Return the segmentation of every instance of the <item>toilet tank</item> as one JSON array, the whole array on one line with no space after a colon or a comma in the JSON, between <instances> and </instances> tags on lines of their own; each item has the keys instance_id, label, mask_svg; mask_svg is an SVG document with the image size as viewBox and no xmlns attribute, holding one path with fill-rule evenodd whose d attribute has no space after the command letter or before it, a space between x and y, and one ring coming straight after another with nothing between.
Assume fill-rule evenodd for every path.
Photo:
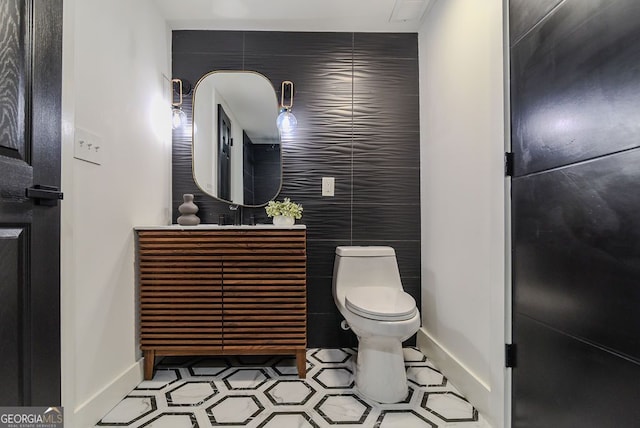
<instances>
[{"instance_id":1,"label":"toilet tank","mask_svg":"<svg viewBox=\"0 0 640 428\"><path fill-rule=\"evenodd\" d=\"M333 277L333 287L334 297L344 302L344 295L349 288L363 286L374 286L398 288L402 288L401 280L396 258L395 251L392 247L376 246L341 246L336 248Z\"/></svg>"}]
</instances>

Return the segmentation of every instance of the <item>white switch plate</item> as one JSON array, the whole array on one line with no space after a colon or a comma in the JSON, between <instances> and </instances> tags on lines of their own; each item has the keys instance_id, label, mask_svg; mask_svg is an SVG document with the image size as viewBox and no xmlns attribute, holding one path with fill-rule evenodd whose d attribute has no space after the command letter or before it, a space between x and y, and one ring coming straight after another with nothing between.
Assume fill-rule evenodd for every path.
<instances>
[{"instance_id":1,"label":"white switch plate","mask_svg":"<svg viewBox=\"0 0 640 428\"><path fill-rule=\"evenodd\" d=\"M101 165L103 161L104 146L102 138L99 136L90 132L80 128L75 128L74 145L74 158L82 160L98 165Z\"/></svg>"},{"instance_id":2,"label":"white switch plate","mask_svg":"<svg viewBox=\"0 0 640 428\"><path fill-rule=\"evenodd\" d=\"M335 178L333 177L323 177L322 180L322 196L328 196L333 197L334 195L335 183Z\"/></svg>"}]
</instances>

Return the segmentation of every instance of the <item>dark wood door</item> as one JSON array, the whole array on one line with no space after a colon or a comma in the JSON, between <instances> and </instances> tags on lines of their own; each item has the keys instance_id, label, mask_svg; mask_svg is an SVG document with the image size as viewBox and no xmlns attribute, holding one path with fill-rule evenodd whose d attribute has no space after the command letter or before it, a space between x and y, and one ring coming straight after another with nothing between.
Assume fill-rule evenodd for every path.
<instances>
[{"instance_id":1,"label":"dark wood door","mask_svg":"<svg viewBox=\"0 0 640 428\"><path fill-rule=\"evenodd\" d=\"M218 104L218 160L217 164L218 168L218 198L229 201L231 201L231 148L232 144L231 129L231 122L222 105Z\"/></svg>"},{"instance_id":2,"label":"dark wood door","mask_svg":"<svg viewBox=\"0 0 640 428\"><path fill-rule=\"evenodd\" d=\"M593 428L600 427L633 428L640 426L640 210L640 3L636 0L546 0L542 1L510 0L511 43L512 147L515 158L515 175L512 181L513 223L513 340L517 347L517 361L513 373L513 427Z\"/></svg>"},{"instance_id":3,"label":"dark wood door","mask_svg":"<svg viewBox=\"0 0 640 428\"><path fill-rule=\"evenodd\" d=\"M62 0L1 0L0 5L0 380L0 406L60 405L60 284L59 273L60 213L54 189L60 186Z\"/></svg>"}]
</instances>

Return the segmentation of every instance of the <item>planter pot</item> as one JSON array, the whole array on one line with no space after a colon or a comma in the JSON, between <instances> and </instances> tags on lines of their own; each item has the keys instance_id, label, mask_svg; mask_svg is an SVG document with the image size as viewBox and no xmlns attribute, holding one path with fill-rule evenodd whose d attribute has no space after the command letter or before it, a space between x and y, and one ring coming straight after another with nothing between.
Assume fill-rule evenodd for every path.
<instances>
[{"instance_id":1,"label":"planter pot","mask_svg":"<svg viewBox=\"0 0 640 428\"><path fill-rule=\"evenodd\" d=\"M294 217L278 215L273 217L273 224L276 226L290 226L294 225L295 221Z\"/></svg>"}]
</instances>

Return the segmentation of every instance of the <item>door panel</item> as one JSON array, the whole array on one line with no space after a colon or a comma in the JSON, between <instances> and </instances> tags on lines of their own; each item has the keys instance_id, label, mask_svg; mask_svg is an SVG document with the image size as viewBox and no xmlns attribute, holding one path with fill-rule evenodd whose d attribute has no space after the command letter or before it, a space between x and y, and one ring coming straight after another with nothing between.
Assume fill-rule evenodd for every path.
<instances>
[{"instance_id":1,"label":"door panel","mask_svg":"<svg viewBox=\"0 0 640 428\"><path fill-rule=\"evenodd\" d=\"M0 2L0 294L0 335L2 339L0 350L1 371L0 406L51 406L60 404L60 280L59 276L60 254L60 207L40 205L26 196L26 189L37 185L60 186L61 83L62 0L9 0Z\"/></svg>"},{"instance_id":2,"label":"door panel","mask_svg":"<svg viewBox=\"0 0 640 428\"><path fill-rule=\"evenodd\" d=\"M514 291L514 303L518 313L543 322L562 331L636 359L640 362L640 343L639 339L640 313L637 309L640 299L640 223L638 215L640 209L640 191L640 148L630 152L613 155L588 162L513 180L514 246L514 279L517 285Z\"/></svg>"},{"instance_id":3,"label":"door panel","mask_svg":"<svg viewBox=\"0 0 640 428\"><path fill-rule=\"evenodd\" d=\"M523 175L639 146L640 124L640 99L638 95L638 77L640 73L640 3L634 0L568 0L511 49L512 95L512 150L516 153L515 170L517 175Z\"/></svg>"},{"instance_id":4,"label":"door panel","mask_svg":"<svg viewBox=\"0 0 640 428\"><path fill-rule=\"evenodd\" d=\"M29 44L28 38L30 34L25 27L25 21L26 3L21 0L4 0L0 5L0 47L0 94L0 155L23 160L26 160L24 131L25 127L25 86L29 79L29 71L24 67L30 63L24 61L24 46Z\"/></svg>"},{"instance_id":5,"label":"door panel","mask_svg":"<svg viewBox=\"0 0 640 428\"><path fill-rule=\"evenodd\" d=\"M588 427L607 428L636 428L640 419L640 390L638 383L640 368L637 364L569 336L525 316L515 315L515 321L518 327L518 365L516 371L520 379L514 386L515 401L512 426L519 428L584 428Z\"/></svg>"},{"instance_id":6,"label":"door panel","mask_svg":"<svg viewBox=\"0 0 640 428\"><path fill-rule=\"evenodd\" d=\"M26 335L25 326L26 317L24 301L28 300L27 291L24 287L25 273L23 269L26 259L25 251L26 247L26 230L20 227L10 228L0 228L0 300L2 304L0 312L0 343L13 345L0 347L0 377L4 386L0 390L0 403L14 403L22 401L23 385L22 381L24 373L21 372L25 355L24 343L23 339Z\"/></svg>"}]
</instances>

